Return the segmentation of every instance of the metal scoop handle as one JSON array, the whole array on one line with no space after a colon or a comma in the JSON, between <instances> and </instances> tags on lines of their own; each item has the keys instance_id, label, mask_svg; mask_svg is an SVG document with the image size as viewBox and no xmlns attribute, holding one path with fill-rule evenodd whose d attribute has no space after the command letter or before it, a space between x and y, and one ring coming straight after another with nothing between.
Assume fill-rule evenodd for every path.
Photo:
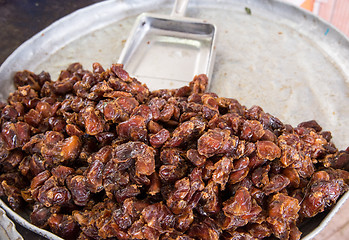
<instances>
[{"instance_id":1,"label":"metal scoop handle","mask_svg":"<svg viewBox=\"0 0 349 240\"><path fill-rule=\"evenodd\" d=\"M171 17L183 17L185 15L187 7L189 0L176 0L171 15Z\"/></svg>"}]
</instances>

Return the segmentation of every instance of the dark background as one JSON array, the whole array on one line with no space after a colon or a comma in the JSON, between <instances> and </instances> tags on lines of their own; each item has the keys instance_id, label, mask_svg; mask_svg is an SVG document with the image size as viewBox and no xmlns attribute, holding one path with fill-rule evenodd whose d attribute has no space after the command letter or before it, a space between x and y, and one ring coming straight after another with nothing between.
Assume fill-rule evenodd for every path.
<instances>
[{"instance_id":1,"label":"dark background","mask_svg":"<svg viewBox=\"0 0 349 240\"><path fill-rule=\"evenodd\" d=\"M0 0L0 64L2 64L11 53L24 42L40 31L48 26L55 21L68 14L76 10L95 3L103 1L101 0ZM25 240L43 240L45 239L16 224L18 232L22 235Z\"/></svg>"},{"instance_id":2,"label":"dark background","mask_svg":"<svg viewBox=\"0 0 349 240\"><path fill-rule=\"evenodd\" d=\"M68 14L76 10L95 3L103 1L101 0L0 0L0 63L2 64L7 57L18 47L24 42L40 31L48 26L55 21Z\"/></svg>"}]
</instances>

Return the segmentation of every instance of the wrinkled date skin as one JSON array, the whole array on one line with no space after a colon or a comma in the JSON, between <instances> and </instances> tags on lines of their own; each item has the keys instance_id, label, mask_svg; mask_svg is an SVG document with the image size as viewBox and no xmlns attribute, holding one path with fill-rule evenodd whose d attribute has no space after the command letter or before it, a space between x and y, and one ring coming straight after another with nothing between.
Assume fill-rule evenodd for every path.
<instances>
[{"instance_id":1,"label":"wrinkled date skin","mask_svg":"<svg viewBox=\"0 0 349 240\"><path fill-rule=\"evenodd\" d=\"M23 208L32 209L30 221L39 227L47 229L65 239L91 240L95 239L142 240L190 240L287 239L298 240L302 234L298 227L304 221L332 207L343 193L348 190L349 176L349 148L340 152L331 141L331 132L323 131L316 121L304 122L295 127L285 124L258 106L247 108L234 99L220 97L213 93L205 92L208 80L205 75L196 75L189 85L176 89L149 90L146 85L131 77L119 63L106 70L98 63L94 63L92 71L84 70L81 64L74 63L62 71L57 81L52 81L48 73L35 74L29 71L18 72L14 77L15 91L10 94L7 103L0 103L0 196L15 210Z\"/></svg>"}]
</instances>

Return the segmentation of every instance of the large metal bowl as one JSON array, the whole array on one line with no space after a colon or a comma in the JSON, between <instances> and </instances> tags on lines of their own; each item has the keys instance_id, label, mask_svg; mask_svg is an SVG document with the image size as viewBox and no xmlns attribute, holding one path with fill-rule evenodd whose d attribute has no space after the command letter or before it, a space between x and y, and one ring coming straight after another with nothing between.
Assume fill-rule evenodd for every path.
<instances>
[{"instance_id":1,"label":"large metal bowl","mask_svg":"<svg viewBox=\"0 0 349 240\"><path fill-rule=\"evenodd\" d=\"M216 24L218 28L217 53L211 90L223 96L234 97L247 106L260 105L268 112L293 125L306 120L315 119L327 130L332 131L336 145L343 150L349 142L349 111L348 106L349 78L349 40L332 26L312 14L301 9L275 0L261 0L257 1L241 0L192 0L186 15L198 18L207 19ZM117 61L125 40L137 15L146 11L161 13L169 13L173 3L169 0L133 0L125 1L112 0L98 3L77 11L59 20L21 45L0 67L0 94L4 100L13 89L11 78L16 71L26 69L36 72L43 70L50 72L53 79L71 62L79 61L86 67L90 67L93 62L100 62L106 68ZM309 240L321 231L349 197L349 193L345 193L332 209L319 215L302 227L302 240ZM0 206L17 222L27 228L49 239L61 239L53 234L38 228L28 222L28 213L15 213L0 199ZM251 16L244 11L246 7L252 10Z\"/></svg>"}]
</instances>

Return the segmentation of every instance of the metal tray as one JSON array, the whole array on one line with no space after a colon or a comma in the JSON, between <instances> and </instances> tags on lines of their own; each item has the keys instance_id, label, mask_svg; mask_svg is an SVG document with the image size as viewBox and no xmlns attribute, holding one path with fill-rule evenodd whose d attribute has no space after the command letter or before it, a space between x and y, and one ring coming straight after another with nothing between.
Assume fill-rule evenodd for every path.
<instances>
[{"instance_id":1,"label":"metal tray","mask_svg":"<svg viewBox=\"0 0 349 240\"><path fill-rule=\"evenodd\" d=\"M253 1L247 0L192 0L189 4L187 16L214 21L220 31L217 41L215 67L212 78L211 90L222 96L234 97L246 106L261 105L265 111L277 116L283 121L294 125L305 120L316 119L325 129L333 132L333 139L337 146L343 150L349 142L349 98L349 40L333 27L310 13L293 6L278 1L268 0ZM131 0L127 1L113 0L99 3L75 12L61 19L42 31L20 46L0 67L0 92L4 99L13 88L11 78L15 71L26 69L36 72L43 70L50 72L54 80L58 75L60 70L66 68L69 63L79 60L87 69L96 61L107 67L117 61L136 16L143 12L169 13L173 3L169 0ZM340 208L349 196L346 192L332 210L316 217L308 224L302 227L303 240L311 239L320 231ZM0 201L0 205L16 221L27 228L51 239L61 239L27 222L28 213L17 214ZM244 11L246 7L252 10L251 16Z\"/></svg>"},{"instance_id":2,"label":"metal tray","mask_svg":"<svg viewBox=\"0 0 349 240\"><path fill-rule=\"evenodd\" d=\"M146 13L141 14L137 19L133 27L118 61L123 64L126 71L133 73L136 78L142 82L147 82L148 87L152 90L162 88L166 88L170 85L174 88L178 88L189 83L192 77L199 74L206 74L211 80L215 53L216 28L214 24L199 19L189 18L184 16L186 11L188 0L176 0L171 15L165 15Z\"/></svg>"},{"instance_id":3,"label":"metal tray","mask_svg":"<svg viewBox=\"0 0 349 240\"><path fill-rule=\"evenodd\" d=\"M147 82L148 87L153 90L161 88L166 88L170 85L174 88L178 88L189 83L192 77L199 74L206 74L211 80L214 58L214 43L216 30L214 25L189 18L172 19L159 14L143 14L138 17L135 25L120 57L119 62L123 64L126 70L133 73L136 78L142 82Z\"/></svg>"},{"instance_id":4,"label":"metal tray","mask_svg":"<svg viewBox=\"0 0 349 240\"><path fill-rule=\"evenodd\" d=\"M5 212L4 210L0 208L0 239L3 240L23 240L22 236L18 233L13 222L7 217Z\"/></svg>"}]
</instances>

